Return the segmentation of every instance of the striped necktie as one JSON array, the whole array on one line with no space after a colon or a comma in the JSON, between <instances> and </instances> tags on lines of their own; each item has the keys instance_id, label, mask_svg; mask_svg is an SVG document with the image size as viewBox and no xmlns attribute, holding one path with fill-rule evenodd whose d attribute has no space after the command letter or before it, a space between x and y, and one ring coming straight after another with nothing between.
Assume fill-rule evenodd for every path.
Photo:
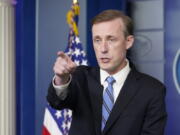
<instances>
[{"instance_id":1,"label":"striped necktie","mask_svg":"<svg viewBox=\"0 0 180 135\"><path fill-rule=\"evenodd\" d=\"M107 80L108 85L103 94L103 98L102 113L102 121L101 130L103 131L104 128L110 114L114 104L113 88L112 86L115 81L116 80L112 77L110 76L106 78L106 82Z\"/></svg>"}]
</instances>

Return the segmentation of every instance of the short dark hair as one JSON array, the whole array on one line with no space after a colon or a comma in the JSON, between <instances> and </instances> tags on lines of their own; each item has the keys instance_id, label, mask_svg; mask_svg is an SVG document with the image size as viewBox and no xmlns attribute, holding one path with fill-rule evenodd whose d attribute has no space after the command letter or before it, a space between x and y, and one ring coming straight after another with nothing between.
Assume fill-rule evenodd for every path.
<instances>
[{"instance_id":1,"label":"short dark hair","mask_svg":"<svg viewBox=\"0 0 180 135\"><path fill-rule=\"evenodd\" d=\"M131 18L126 15L121 11L117 10L109 9L110 10L105 10L94 17L91 21L91 25L94 26L92 25L97 24L99 23L113 20L119 18L121 18L124 24L125 28L125 29L124 33L125 37L129 35L133 35L133 23Z\"/></svg>"}]
</instances>

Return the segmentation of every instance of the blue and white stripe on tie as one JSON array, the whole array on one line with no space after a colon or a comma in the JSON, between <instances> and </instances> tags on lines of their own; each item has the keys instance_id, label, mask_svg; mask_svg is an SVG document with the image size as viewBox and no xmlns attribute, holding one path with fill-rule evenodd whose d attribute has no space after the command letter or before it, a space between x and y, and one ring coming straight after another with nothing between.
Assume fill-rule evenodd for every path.
<instances>
[{"instance_id":1,"label":"blue and white stripe on tie","mask_svg":"<svg viewBox=\"0 0 180 135\"><path fill-rule=\"evenodd\" d=\"M104 128L110 114L114 104L113 88L113 86L112 86L115 81L116 80L112 77L110 76L106 78L107 84L108 82L108 85L103 94L103 98L102 113L102 121L101 130L103 131Z\"/></svg>"}]
</instances>

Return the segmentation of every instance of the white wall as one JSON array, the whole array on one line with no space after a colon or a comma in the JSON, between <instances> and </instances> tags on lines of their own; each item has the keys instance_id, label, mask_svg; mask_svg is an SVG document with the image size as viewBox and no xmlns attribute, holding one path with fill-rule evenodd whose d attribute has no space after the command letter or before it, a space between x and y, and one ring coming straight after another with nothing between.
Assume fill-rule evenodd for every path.
<instances>
[{"instance_id":1,"label":"white wall","mask_svg":"<svg viewBox=\"0 0 180 135\"><path fill-rule=\"evenodd\" d=\"M164 0L130 0L131 2L131 10L132 18L134 22L135 30L135 43L132 49L132 59L134 60L137 67L140 71L151 75L155 77L161 81L164 82L164 67L165 63L164 48L165 48L164 41Z\"/></svg>"}]
</instances>

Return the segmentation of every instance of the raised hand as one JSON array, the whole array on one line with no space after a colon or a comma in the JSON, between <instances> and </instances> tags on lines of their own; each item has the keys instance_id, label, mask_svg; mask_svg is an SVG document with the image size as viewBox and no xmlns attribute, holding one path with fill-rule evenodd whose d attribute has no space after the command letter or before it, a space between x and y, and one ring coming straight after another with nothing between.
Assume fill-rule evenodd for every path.
<instances>
[{"instance_id":1,"label":"raised hand","mask_svg":"<svg viewBox=\"0 0 180 135\"><path fill-rule=\"evenodd\" d=\"M76 69L77 65L72 61L70 57L65 54L64 52L60 51L57 54L58 56L54 65L53 69L56 76L55 79L55 84L58 85L62 85L67 83L70 77L70 74Z\"/></svg>"}]
</instances>

